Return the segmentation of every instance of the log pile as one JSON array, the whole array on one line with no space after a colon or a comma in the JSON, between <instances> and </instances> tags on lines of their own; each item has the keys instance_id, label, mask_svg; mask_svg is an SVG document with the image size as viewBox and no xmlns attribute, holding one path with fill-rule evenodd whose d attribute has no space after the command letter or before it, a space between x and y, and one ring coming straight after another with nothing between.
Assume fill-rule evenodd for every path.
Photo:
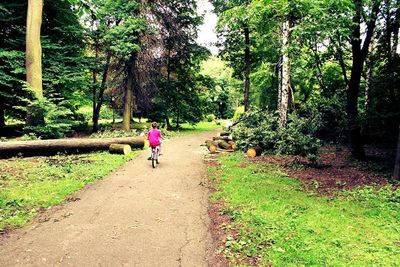
<instances>
[{"instance_id":1,"label":"log pile","mask_svg":"<svg viewBox=\"0 0 400 267\"><path fill-rule=\"evenodd\" d=\"M205 145L211 154L215 153L224 152L231 152L236 150L237 148L236 144L233 139L231 135L228 133L223 132L218 135L213 137L212 140L207 140L205 141ZM260 147L252 147L248 149L246 153L248 157L253 158L259 156L261 156L262 152L262 148Z\"/></svg>"},{"instance_id":2,"label":"log pile","mask_svg":"<svg viewBox=\"0 0 400 267\"><path fill-rule=\"evenodd\" d=\"M236 145L229 133L220 133L219 136L216 136L211 139L213 140L207 140L205 141L205 145L211 153L224 152L224 151L228 152L232 152L236 149Z\"/></svg>"},{"instance_id":3,"label":"log pile","mask_svg":"<svg viewBox=\"0 0 400 267\"><path fill-rule=\"evenodd\" d=\"M109 150L112 144L117 144L128 145L132 148L137 149L142 149L144 146L144 137L125 137L121 138L111 138L97 139L83 138L65 139L49 140L27 141L0 142L0 157L21 156L50 155L67 152L68 153L79 153L100 150ZM125 150L119 150L123 152Z\"/></svg>"}]
</instances>

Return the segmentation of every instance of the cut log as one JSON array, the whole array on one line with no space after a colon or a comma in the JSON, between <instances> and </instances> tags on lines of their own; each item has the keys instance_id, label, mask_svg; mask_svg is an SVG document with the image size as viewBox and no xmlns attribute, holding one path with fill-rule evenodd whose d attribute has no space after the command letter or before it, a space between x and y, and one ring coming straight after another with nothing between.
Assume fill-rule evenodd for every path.
<instances>
[{"instance_id":1,"label":"cut log","mask_svg":"<svg viewBox=\"0 0 400 267\"><path fill-rule=\"evenodd\" d=\"M216 136L218 137L213 137L213 140L218 141L218 140L222 140L227 142L229 141L233 141L231 137L229 136Z\"/></svg>"},{"instance_id":2,"label":"cut log","mask_svg":"<svg viewBox=\"0 0 400 267\"><path fill-rule=\"evenodd\" d=\"M227 150L232 148L230 144L225 141L221 140L218 142L218 146L223 149Z\"/></svg>"},{"instance_id":3,"label":"cut log","mask_svg":"<svg viewBox=\"0 0 400 267\"><path fill-rule=\"evenodd\" d=\"M232 150L236 150L237 146L236 146L235 142L231 141L228 141L228 144L230 144L232 149Z\"/></svg>"},{"instance_id":4,"label":"cut log","mask_svg":"<svg viewBox=\"0 0 400 267\"><path fill-rule=\"evenodd\" d=\"M260 156L262 152L262 148L260 147L254 147L247 150L247 156L253 158L257 156Z\"/></svg>"},{"instance_id":5,"label":"cut log","mask_svg":"<svg viewBox=\"0 0 400 267\"><path fill-rule=\"evenodd\" d=\"M230 133L228 132L222 132L218 135L222 137L223 136L230 136Z\"/></svg>"},{"instance_id":6,"label":"cut log","mask_svg":"<svg viewBox=\"0 0 400 267\"><path fill-rule=\"evenodd\" d=\"M214 141L210 140L207 140L206 143L206 145L208 149L211 152L209 153L214 153L216 152L218 147L218 143Z\"/></svg>"},{"instance_id":7,"label":"cut log","mask_svg":"<svg viewBox=\"0 0 400 267\"><path fill-rule=\"evenodd\" d=\"M44 155L53 155L60 152L77 153L99 150L108 150L111 144L126 144L131 146L131 148L140 149L144 147L144 137L126 137L124 138L108 138L100 139L80 138L64 139L50 140L26 141L0 142L0 157L7 157L19 155L23 156Z\"/></svg>"},{"instance_id":8,"label":"cut log","mask_svg":"<svg viewBox=\"0 0 400 267\"><path fill-rule=\"evenodd\" d=\"M111 144L109 147L109 152L112 154L121 154L126 155L130 154L132 150L130 145L122 144Z\"/></svg>"}]
</instances>

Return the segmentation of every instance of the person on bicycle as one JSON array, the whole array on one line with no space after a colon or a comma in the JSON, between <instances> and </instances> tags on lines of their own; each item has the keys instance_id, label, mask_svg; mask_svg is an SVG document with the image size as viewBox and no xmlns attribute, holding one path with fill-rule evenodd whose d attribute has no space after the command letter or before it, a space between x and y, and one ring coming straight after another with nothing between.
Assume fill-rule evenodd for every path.
<instances>
[{"instance_id":1,"label":"person on bicycle","mask_svg":"<svg viewBox=\"0 0 400 267\"><path fill-rule=\"evenodd\" d=\"M152 125L152 129L147 133L147 137L149 141L150 149L150 158L149 156L148 160L151 160L151 148L159 146L160 147L161 143L161 139L163 139L161 132L157 127L157 122L152 122L151 127ZM160 153L160 148L158 149Z\"/></svg>"}]
</instances>

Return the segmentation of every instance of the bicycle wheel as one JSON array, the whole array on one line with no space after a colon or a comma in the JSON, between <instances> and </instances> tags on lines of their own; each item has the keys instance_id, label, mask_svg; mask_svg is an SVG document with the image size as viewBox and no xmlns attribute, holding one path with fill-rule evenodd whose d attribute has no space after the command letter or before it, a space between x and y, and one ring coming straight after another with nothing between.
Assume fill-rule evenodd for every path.
<instances>
[{"instance_id":1,"label":"bicycle wheel","mask_svg":"<svg viewBox=\"0 0 400 267\"><path fill-rule=\"evenodd\" d=\"M152 148L151 158L152 162L152 167L155 168L156 166L156 149L154 148Z\"/></svg>"}]
</instances>

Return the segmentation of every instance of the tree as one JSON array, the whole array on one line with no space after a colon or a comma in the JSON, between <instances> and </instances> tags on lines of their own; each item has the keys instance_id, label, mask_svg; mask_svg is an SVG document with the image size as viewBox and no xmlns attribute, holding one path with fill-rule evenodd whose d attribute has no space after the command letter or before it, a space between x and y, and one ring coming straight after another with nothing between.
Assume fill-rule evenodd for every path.
<instances>
[{"instance_id":1,"label":"tree","mask_svg":"<svg viewBox=\"0 0 400 267\"><path fill-rule=\"evenodd\" d=\"M400 181L400 125L399 128L399 133L397 147L396 158L395 162L394 175L394 180Z\"/></svg>"},{"instance_id":2,"label":"tree","mask_svg":"<svg viewBox=\"0 0 400 267\"><path fill-rule=\"evenodd\" d=\"M124 100L124 129L129 130L130 121L132 110L133 70L135 56L134 55L140 48L138 41L138 35L145 27L145 21L141 18L139 13L140 3L137 1L131 1L127 3L121 0L100 0L89 3L91 13L87 19L92 26L89 38L95 52L95 63L92 70L93 84L93 132L99 131L99 124L100 110L105 100L108 86L112 84L115 87L123 88ZM99 84L96 78L99 72L101 75L101 81Z\"/></svg>"},{"instance_id":3,"label":"tree","mask_svg":"<svg viewBox=\"0 0 400 267\"><path fill-rule=\"evenodd\" d=\"M26 68L27 82L34 91L37 98L43 98L42 75L42 53L40 37L41 27L42 22L43 0L29 0L28 3L27 19L26 36Z\"/></svg>"},{"instance_id":4,"label":"tree","mask_svg":"<svg viewBox=\"0 0 400 267\"><path fill-rule=\"evenodd\" d=\"M367 27L364 40L362 44L361 33L361 25L364 6L363 8L362 0L354 0L354 10L351 39L352 55L352 61L351 74L347 90L347 111L351 153L356 158L361 159L365 157L365 153L363 147L361 135L361 128L358 121L358 100L360 87L360 83L365 60L366 60L369 48L373 35L378 14L380 5L380 1L373 1L370 17L366 22Z\"/></svg>"},{"instance_id":5,"label":"tree","mask_svg":"<svg viewBox=\"0 0 400 267\"><path fill-rule=\"evenodd\" d=\"M219 44L222 48L220 53L222 58L227 61L234 70L237 78L244 78L243 101L245 111L249 110L250 102L250 87L251 83L250 78L252 66L251 49L252 45L250 35L252 26L250 23L251 12L249 12L251 1L247 0L234 1L215 0L211 1L214 6L215 13L219 15L219 18L217 30L219 35L223 41Z\"/></svg>"}]
</instances>

